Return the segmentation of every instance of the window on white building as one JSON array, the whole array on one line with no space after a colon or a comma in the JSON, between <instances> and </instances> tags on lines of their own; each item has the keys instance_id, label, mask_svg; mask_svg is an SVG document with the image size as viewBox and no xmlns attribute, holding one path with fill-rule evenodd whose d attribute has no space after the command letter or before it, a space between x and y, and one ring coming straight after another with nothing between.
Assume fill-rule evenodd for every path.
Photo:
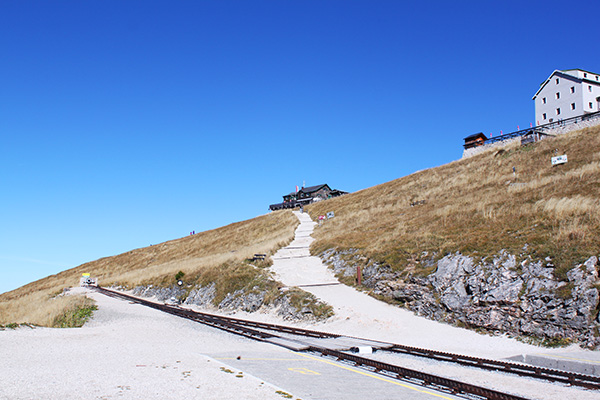
<instances>
[{"instance_id":1,"label":"window on white building","mask_svg":"<svg viewBox=\"0 0 600 400\"><path fill-rule=\"evenodd\" d=\"M584 73L584 78L587 78L587 73Z\"/></svg>"},{"instance_id":2,"label":"window on white building","mask_svg":"<svg viewBox=\"0 0 600 400\"><path fill-rule=\"evenodd\" d=\"M559 84L559 78L556 78L556 84Z\"/></svg>"},{"instance_id":3,"label":"window on white building","mask_svg":"<svg viewBox=\"0 0 600 400\"><path fill-rule=\"evenodd\" d=\"M546 100L545 96L542 100L542 103L545 104L546 104Z\"/></svg>"},{"instance_id":4,"label":"window on white building","mask_svg":"<svg viewBox=\"0 0 600 400\"><path fill-rule=\"evenodd\" d=\"M543 120L546 120L547 118L547 114L545 113L542 114Z\"/></svg>"},{"instance_id":5,"label":"window on white building","mask_svg":"<svg viewBox=\"0 0 600 400\"><path fill-rule=\"evenodd\" d=\"M574 104L576 103L571 103L571 110L575 110L576 105Z\"/></svg>"},{"instance_id":6,"label":"window on white building","mask_svg":"<svg viewBox=\"0 0 600 400\"><path fill-rule=\"evenodd\" d=\"M557 107L556 111L556 115L560 115L561 112L559 107L558 109Z\"/></svg>"},{"instance_id":7,"label":"window on white building","mask_svg":"<svg viewBox=\"0 0 600 400\"><path fill-rule=\"evenodd\" d=\"M555 96L556 96L556 99L560 99L560 94L558 91Z\"/></svg>"},{"instance_id":8,"label":"window on white building","mask_svg":"<svg viewBox=\"0 0 600 400\"><path fill-rule=\"evenodd\" d=\"M589 102L589 108L592 109L593 107L593 103L591 102Z\"/></svg>"},{"instance_id":9,"label":"window on white building","mask_svg":"<svg viewBox=\"0 0 600 400\"><path fill-rule=\"evenodd\" d=\"M570 89L571 93L575 93L575 88L573 85Z\"/></svg>"},{"instance_id":10,"label":"window on white building","mask_svg":"<svg viewBox=\"0 0 600 400\"><path fill-rule=\"evenodd\" d=\"M592 86L590 85L588 85L588 88L589 92L592 92Z\"/></svg>"}]
</instances>

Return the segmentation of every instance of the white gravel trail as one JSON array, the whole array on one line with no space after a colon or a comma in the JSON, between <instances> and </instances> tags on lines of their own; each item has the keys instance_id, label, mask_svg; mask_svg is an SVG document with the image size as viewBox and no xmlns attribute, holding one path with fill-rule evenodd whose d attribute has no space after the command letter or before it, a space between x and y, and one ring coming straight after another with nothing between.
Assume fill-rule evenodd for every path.
<instances>
[{"instance_id":1,"label":"white gravel trail","mask_svg":"<svg viewBox=\"0 0 600 400\"><path fill-rule=\"evenodd\" d=\"M202 354L225 348L233 351L250 350L268 345L232 335L145 307L95 293L87 293L96 300L99 308L91 322L78 329L23 328L0 331L0 400L33 399L257 399L282 399L281 395L276 393L279 389L255 377L244 374L238 378L239 371Z\"/></svg>"},{"instance_id":2,"label":"white gravel trail","mask_svg":"<svg viewBox=\"0 0 600 400\"><path fill-rule=\"evenodd\" d=\"M491 336L418 317L410 311L379 301L353 288L339 283L331 271L316 257L310 256L309 247L314 239L310 236L316 224L307 213L295 212L301 223L297 229L296 238L290 245L275 254L272 267L277 279L287 286L299 286L334 307L335 316L326 322L309 327L313 329L431 349L492 359L502 359L521 354L535 354L558 355L566 353L571 357L590 355L590 351L583 350L574 345L564 349L547 349L526 344L505 336ZM516 378L499 374L494 375L475 369L468 369L416 359L406 359L403 365L420 370L428 363L431 372L501 390L516 391L529 398L550 399L600 399L598 392L566 387L535 380Z\"/></svg>"},{"instance_id":3,"label":"white gravel trail","mask_svg":"<svg viewBox=\"0 0 600 400\"><path fill-rule=\"evenodd\" d=\"M221 351L236 352L259 352L265 348L287 350L238 337L148 308L91 292L99 307L92 321L78 329L23 328L0 331L0 399L171 399L194 398L221 399L282 399L277 387L226 365L205 355ZM315 324L303 323L298 325L320 330L482 357L499 359L519 354L574 354L586 352L574 346L566 349L542 349L502 336L488 336L421 318L408 311L376 300L366 294L339 283L319 258L310 256L309 249L314 223L307 214L295 213L301 222L293 242L275 254L272 268L278 280L289 286L300 286L334 307L336 315L326 322ZM516 391L529 398L550 399L597 399L599 393L537 381L491 374L407 357L403 362L406 367L427 371L501 390ZM286 324L291 324L270 313L237 313L236 317ZM78 288L71 292L85 291Z\"/></svg>"},{"instance_id":4,"label":"white gravel trail","mask_svg":"<svg viewBox=\"0 0 600 400\"><path fill-rule=\"evenodd\" d=\"M491 358L500 358L539 351L540 349L506 337L482 335L472 331L437 322L420 317L409 311L377 300L370 296L351 287L339 283L331 270L326 267L318 257L310 256L309 247L314 239L310 236L316 224L307 213L295 212L301 223L297 229L295 240L288 246L277 252L273 257L273 264L271 268L275 273L277 279L287 286L300 286L334 307L335 316L320 327L333 331L342 331L346 334L394 342L414 346ZM322 286L309 285L329 284Z\"/></svg>"}]
</instances>

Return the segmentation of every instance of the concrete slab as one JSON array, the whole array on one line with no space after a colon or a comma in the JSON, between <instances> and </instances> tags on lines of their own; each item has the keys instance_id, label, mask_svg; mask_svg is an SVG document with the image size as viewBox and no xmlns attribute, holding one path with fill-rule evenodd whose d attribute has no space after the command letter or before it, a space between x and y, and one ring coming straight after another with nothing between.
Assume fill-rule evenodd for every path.
<instances>
[{"instance_id":1,"label":"concrete slab","mask_svg":"<svg viewBox=\"0 0 600 400\"><path fill-rule=\"evenodd\" d=\"M548 354L542 353L517 355L513 357L507 358L507 360L515 361L537 366L584 374L596 376L600 376L600 352L565 352L560 354Z\"/></svg>"},{"instance_id":2,"label":"concrete slab","mask_svg":"<svg viewBox=\"0 0 600 400\"><path fill-rule=\"evenodd\" d=\"M304 343L282 338L273 337L275 338L269 338L264 341L274 344L285 348L290 350L297 351L303 351L308 349L311 345Z\"/></svg>"},{"instance_id":3,"label":"concrete slab","mask_svg":"<svg viewBox=\"0 0 600 400\"><path fill-rule=\"evenodd\" d=\"M341 336L343 337L331 338L302 338L302 342L312 346L323 347L334 350L343 351L358 347L371 347L375 349L390 347L393 345L376 341L366 340Z\"/></svg>"}]
</instances>

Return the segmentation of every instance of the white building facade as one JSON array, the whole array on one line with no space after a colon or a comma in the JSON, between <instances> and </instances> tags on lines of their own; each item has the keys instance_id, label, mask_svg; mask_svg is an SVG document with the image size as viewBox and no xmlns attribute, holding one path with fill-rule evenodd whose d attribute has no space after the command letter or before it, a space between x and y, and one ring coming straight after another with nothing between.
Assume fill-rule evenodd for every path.
<instances>
[{"instance_id":1,"label":"white building facade","mask_svg":"<svg viewBox=\"0 0 600 400\"><path fill-rule=\"evenodd\" d=\"M555 70L541 85L539 89L533 97L535 104L535 114L537 126L545 124L600 111L600 74L578 69L571 70Z\"/></svg>"}]
</instances>

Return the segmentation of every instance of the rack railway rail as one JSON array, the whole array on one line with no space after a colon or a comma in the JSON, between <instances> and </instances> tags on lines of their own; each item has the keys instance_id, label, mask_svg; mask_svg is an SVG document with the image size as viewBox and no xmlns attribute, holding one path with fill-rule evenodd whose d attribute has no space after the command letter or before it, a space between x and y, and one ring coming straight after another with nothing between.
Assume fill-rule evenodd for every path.
<instances>
[{"instance_id":1,"label":"rack railway rail","mask_svg":"<svg viewBox=\"0 0 600 400\"><path fill-rule=\"evenodd\" d=\"M266 323L204 313L169 305L156 303L123 293L96 286L94 289L107 296L126 300L146 306L219 329L253 339L273 343L294 350L314 353L324 357L329 357L373 372L441 391L470 398L497 400L520 400L525 398L514 395L500 392L454 380L417 371L309 343L301 346L302 340L292 339L271 332L316 339L328 339L349 338L376 344L372 348L382 351L401 353L446 362L450 362L481 369L501 372L593 389L600 390L600 377L510 362L467 356L379 341L275 324Z\"/></svg>"}]
</instances>

